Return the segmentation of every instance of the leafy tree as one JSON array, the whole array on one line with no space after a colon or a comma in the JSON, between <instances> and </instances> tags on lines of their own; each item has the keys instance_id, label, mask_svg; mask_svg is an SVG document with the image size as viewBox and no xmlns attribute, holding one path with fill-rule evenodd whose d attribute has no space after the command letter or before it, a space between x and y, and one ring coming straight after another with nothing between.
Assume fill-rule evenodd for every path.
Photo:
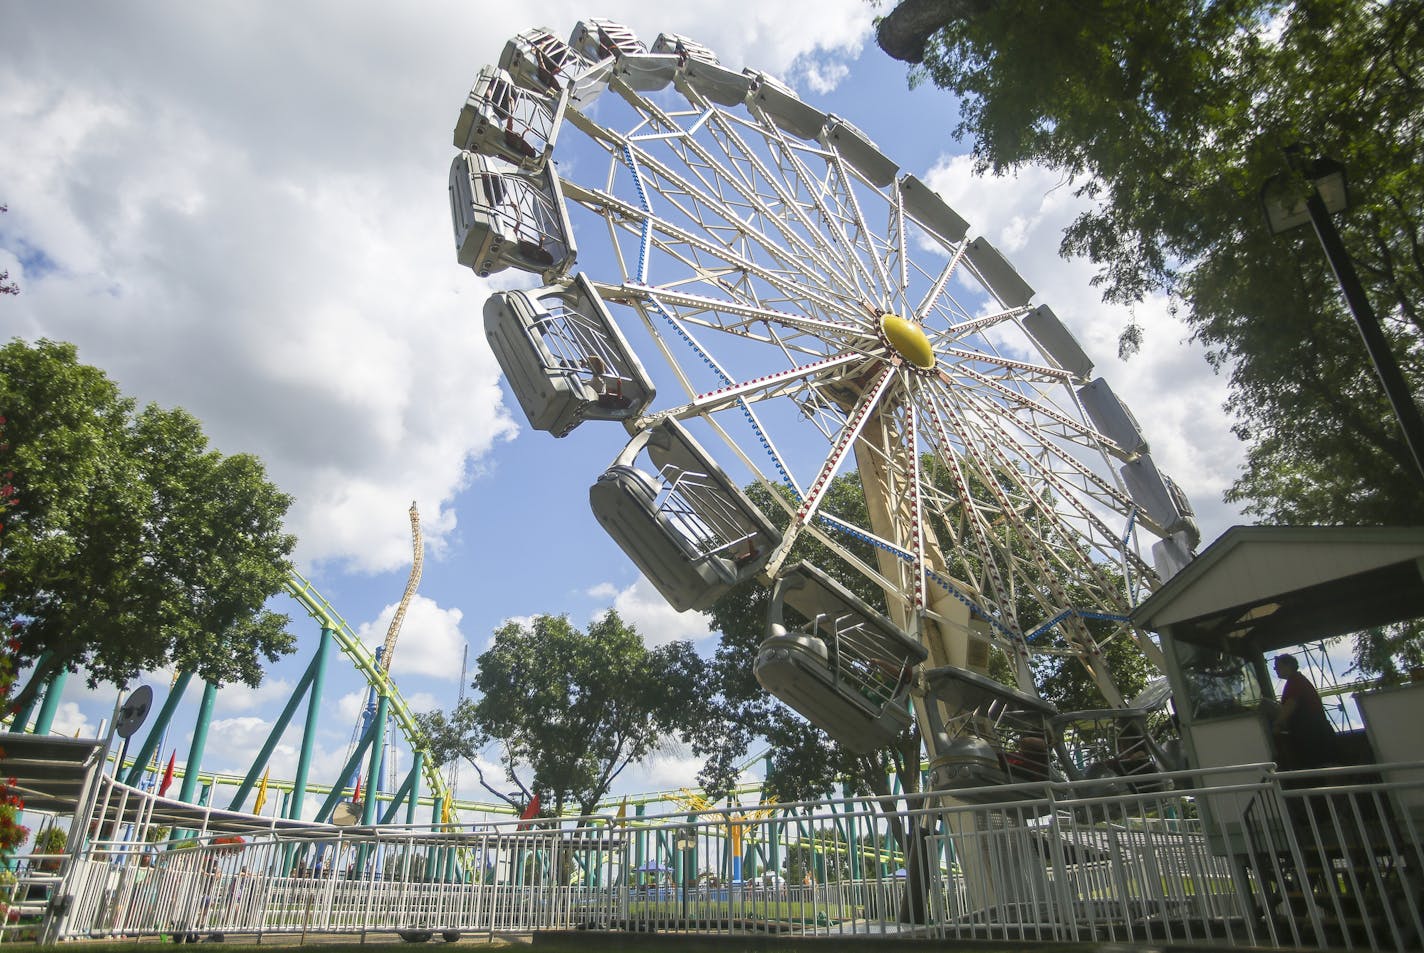
<instances>
[{"instance_id":1,"label":"leafy tree","mask_svg":"<svg viewBox=\"0 0 1424 953\"><path fill-rule=\"evenodd\" d=\"M669 735L685 735L699 718L703 665L688 642L674 642L649 650L636 630L611 609L581 632L564 616L539 615L529 624L510 621L496 631L491 648L479 657L472 685L480 697L464 701L448 715L438 711L418 716L434 759L444 764L459 756L473 764L485 789L518 810L538 795L544 808L559 816L570 803L583 815L592 814L625 767L646 757ZM487 781L477 759L491 743L498 746L506 780L518 789L513 795Z\"/></svg>"},{"instance_id":2,"label":"leafy tree","mask_svg":"<svg viewBox=\"0 0 1424 953\"><path fill-rule=\"evenodd\" d=\"M1074 177L1081 193L1100 200L1067 230L1061 250L1101 264L1098 280L1109 300L1133 302L1152 292L1169 293L1219 367L1229 368L1238 434L1249 444L1249 463L1228 496L1255 515L1282 522L1411 524L1424 521L1424 499L1397 426L1309 228L1277 238L1263 224L1257 196L1264 182L1287 169L1283 149L1297 142L1347 165L1355 207L1340 218L1341 231L1408 377L1418 378L1424 358L1424 180L1419 119L1424 80L1424 18L1419 4L1330 0L1090 0L1068 4L1026 0L906 0L881 23L881 44L894 56L923 63L913 72L962 97L960 135L969 141L982 170L998 171L1044 162Z\"/></svg>"},{"instance_id":3,"label":"leafy tree","mask_svg":"<svg viewBox=\"0 0 1424 953\"><path fill-rule=\"evenodd\" d=\"M17 339L0 348L0 407L6 418L0 465L17 498L7 513L4 543L4 589L0 596L0 623L13 630L18 658L35 664L30 678L14 702L25 707L52 674L86 668L91 688L101 681L123 683L148 670L171 663L216 683L259 684L264 666L292 648L286 617L263 607L285 585L294 539L281 530L290 498L267 481L260 461L247 454L225 456L210 449L198 421L184 411L148 406L139 411L100 370L79 363L73 345L42 340L33 346Z\"/></svg>"},{"instance_id":4,"label":"leafy tree","mask_svg":"<svg viewBox=\"0 0 1424 953\"><path fill-rule=\"evenodd\" d=\"M1420 638L1417 624L1407 623L1369 629L1357 635L1354 646L1353 668L1387 684L1399 683L1424 667L1424 639Z\"/></svg>"}]
</instances>

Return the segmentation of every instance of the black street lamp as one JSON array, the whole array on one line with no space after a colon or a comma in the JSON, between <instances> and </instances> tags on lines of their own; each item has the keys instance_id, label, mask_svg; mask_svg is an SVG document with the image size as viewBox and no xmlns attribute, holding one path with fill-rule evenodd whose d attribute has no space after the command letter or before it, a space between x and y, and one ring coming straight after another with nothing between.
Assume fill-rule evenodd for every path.
<instances>
[{"instance_id":1,"label":"black street lamp","mask_svg":"<svg viewBox=\"0 0 1424 953\"><path fill-rule=\"evenodd\" d=\"M1310 221L1315 231L1359 329L1370 357L1398 420L1421 483L1424 483L1424 422L1407 383L1390 349L1377 316L1368 299L1331 216L1349 206L1349 197L1344 168L1340 163L1324 158L1306 159L1298 145L1284 149L1292 173L1272 177L1262 188L1261 199L1268 226L1276 235ZM1302 178L1309 188L1302 199L1299 188Z\"/></svg>"}]
</instances>

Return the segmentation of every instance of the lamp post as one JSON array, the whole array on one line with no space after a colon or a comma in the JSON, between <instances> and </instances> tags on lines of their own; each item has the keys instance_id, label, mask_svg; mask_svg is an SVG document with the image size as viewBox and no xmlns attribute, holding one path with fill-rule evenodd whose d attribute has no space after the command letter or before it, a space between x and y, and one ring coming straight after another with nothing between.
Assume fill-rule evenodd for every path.
<instances>
[{"instance_id":1,"label":"lamp post","mask_svg":"<svg viewBox=\"0 0 1424 953\"><path fill-rule=\"evenodd\" d=\"M687 900L687 889L690 872L688 868L688 855L696 848L696 828L686 827L678 830L675 846L680 853L681 861L681 900L683 928L687 928L688 907Z\"/></svg>"},{"instance_id":2,"label":"lamp post","mask_svg":"<svg viewBox=\"0 0 1424 953\"><path fill-rule=\"evenodd\" d=\"M1379 320L1366 295L1350 257L1333 222L1332 213L1348 208L1349 198L1344 168L1340 163L1327 159L1306 160L1299 145L1284 149L1292 174L1274 176L1262 188L1261 199L1268 226L1276 235L1307 223L1311 223L1358 327L1369 355L1397 418L1420 481L1424 484L1424 422L1401 370L1390 349ZM1309 184L1303 201L1298 188L1301 178Z\"/></svg>"}]
</instances>

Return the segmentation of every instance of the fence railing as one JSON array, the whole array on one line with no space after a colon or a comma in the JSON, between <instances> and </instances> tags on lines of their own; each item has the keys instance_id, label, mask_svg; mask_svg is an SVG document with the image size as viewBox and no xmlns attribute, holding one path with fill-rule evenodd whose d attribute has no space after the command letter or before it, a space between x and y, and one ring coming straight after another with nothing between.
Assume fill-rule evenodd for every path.
<instances>
[{"instance_id":1,"label":"fence railing","mask_svg":"<svg viewBox=\"0 0 1424 953\"><path fill-rule=\"evenodd\" d=\"M1350 769L1280 775L1267 766L1231 769L1230 777L1257 779L1228 785L1210 771L1155 777L1150 791L1109 790L1094 782L996 789L997 803L970 803L951 794L782 805L768 818L737 809L632 819L602 817L481 825L478 830L422 827L336 828L251 833L240 843L148 844L142 827L116 818L69 858L61 876L27 860L0 899L18 913L44 916L46 940L89 936L331 933L488 934L581 929L813 935L903 935L935 938L1137 942L1171 940L1235 946L1282 946L1403 951L1424 948L1424 856L1415 786Z\"/></svg>"}]
</instances>

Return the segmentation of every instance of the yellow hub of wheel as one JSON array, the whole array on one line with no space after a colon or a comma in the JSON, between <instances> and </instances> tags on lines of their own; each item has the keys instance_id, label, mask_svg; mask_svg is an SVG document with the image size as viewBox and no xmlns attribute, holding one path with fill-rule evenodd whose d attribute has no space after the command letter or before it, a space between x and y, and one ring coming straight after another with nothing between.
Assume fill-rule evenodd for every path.
<instances>
[{"instance_id":1,"label":"yellow hub of wheel","mask_svg":"<svg viewBox=\"0 0 1424 953\"><path fill-rule=\"evenodd\" d=\"M887 340L897 353L914 366L925 370L932 369L936 363L934 351L921 327L916 323L894 314L884 314L881 319L881 328Z\"/></svg>"}]
</instances>

